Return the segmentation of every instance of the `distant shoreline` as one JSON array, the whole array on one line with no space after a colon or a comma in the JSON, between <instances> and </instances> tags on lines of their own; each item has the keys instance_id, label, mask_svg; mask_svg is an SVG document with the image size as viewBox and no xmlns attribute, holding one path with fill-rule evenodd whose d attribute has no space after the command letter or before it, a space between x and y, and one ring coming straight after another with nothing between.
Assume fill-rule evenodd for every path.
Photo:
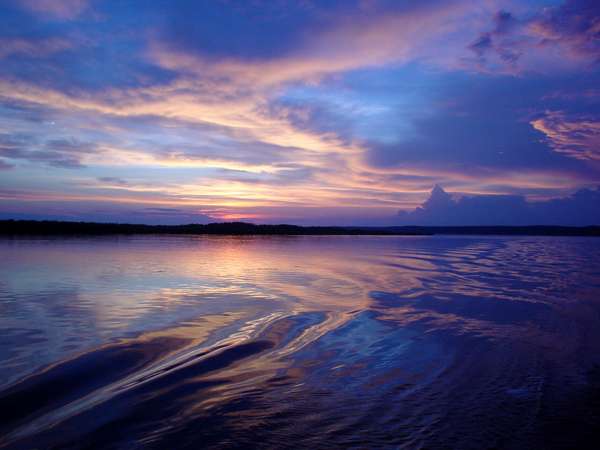
<instances>
[{"instance_id":1,"label":"distant shoreline","mask_svg":"<svg viewBox=\"0 0 600 450\"><path fill-rule=\"evenodd\" d=\"M409 226L373 227L315 226L300 226L283 224L277 225L258 225L242 222L230 222L206 224L170 225L155 225L60 221L0 220L0 236L72 236L162 234L195 235L351 235L415 236L436 235L513 235L536 236L591 236L600 237L600 226L575 227L563 226Z\"/></svg>"}]
</instances>

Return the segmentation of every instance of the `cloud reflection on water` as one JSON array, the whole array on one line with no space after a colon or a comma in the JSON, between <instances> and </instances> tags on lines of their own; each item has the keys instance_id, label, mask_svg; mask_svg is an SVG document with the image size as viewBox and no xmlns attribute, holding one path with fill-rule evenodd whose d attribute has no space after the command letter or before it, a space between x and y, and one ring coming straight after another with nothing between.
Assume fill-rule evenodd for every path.
<instances>
[{"instance_id":1,"label":"cloud reflection on water","mask_svg":"<svg viewBox=\"0 0 600 450\"><path fill-rule=\"evenodd\" d=\"M327 438L337 445L356 445L367 432L372 446L451 442L459 446L495 443L522 419L531 423L513 436L541 444L536 405L548 398L565 398L584 387L597 350L600 273L592 263L600 254L599 243L592 239L566 238L426 237L314 237L240 238L146 237L89 239L1 241L2 251L10 263L0 265L0 308L7 313L0 320L3 337L0 403L7 404L20 395L23 412L2 428L3 441L10 448L26 445L141 445L178 447L186 445L243 446L259 439L276 447L295 442L317 447ZM79 388L59 390L42 402L43 386L71 379ZM477 411L476 419L466 419L467 411ZM108 436L106 428L121 430Z\"/></svg>"}]
</instances>

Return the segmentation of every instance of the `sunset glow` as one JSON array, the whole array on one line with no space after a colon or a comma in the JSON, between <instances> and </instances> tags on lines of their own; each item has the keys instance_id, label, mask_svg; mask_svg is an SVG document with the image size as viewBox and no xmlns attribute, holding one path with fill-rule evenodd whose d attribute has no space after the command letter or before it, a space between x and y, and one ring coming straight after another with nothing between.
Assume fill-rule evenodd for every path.
<instances>
[{"instance_id":1,"label":"sunset glow","mask_svg":"<svg viewBox=\"0 0 600 450\"><path fill-rule=\"evenodd\" d=\"M0 7L3 24L0 38L0 218L56 219L160 223L178 223L238 220L308 224L396 225L399 211L409 211L423 203L436 183L457 197L476 195L521 195L528 201L547 201L600 185L600 121L598 7L593 1L547 0L470 2L465 0L414 2L359 1L325 2L115 2L96 0L6 1Z\"/></svg>"}]
</instances>

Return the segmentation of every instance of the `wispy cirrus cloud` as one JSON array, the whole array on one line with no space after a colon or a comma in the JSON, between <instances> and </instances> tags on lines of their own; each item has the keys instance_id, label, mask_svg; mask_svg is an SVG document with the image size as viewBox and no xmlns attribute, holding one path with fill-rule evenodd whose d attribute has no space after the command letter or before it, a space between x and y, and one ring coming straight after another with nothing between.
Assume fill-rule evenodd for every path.
<instances>
[{"instance_id":1,"label":"wispy cirrus cloud","mask_svg":"<svg viewBox=\"0 0 600 450\"><path fill-rule=\"evenodd\" d=\"M43 38L29 38L7 37L0 37L0 59L13 55L24 55L30 57L39 57L46 56L68 49L72 47L72 43L66 39L57 37Z\"/></svg>"},{"instance_id":2,"label":"wispy cirrus cloud","mask_svg":"<svg viewBox=\"0 0 600 450\"><path fill-rule=\"evenodd\" d=\"M38 142L34 136L28 135L5 135L0 135L0 156L13 160L24 160L30 162L41 162L56 167L70 169L80 168L84 167L82 160L84 155L96 152L95 144L82 142L72 139L67 140L63 139L53 140L49 140L42 143Z\"/></svg>"},{"instance_id":3,"label":"wispy cirrus cloud","mask_svg":"<svg viewBox=\"0 0 600 450\"><path fill-rule=\"evenodd\" d=\"M317 82L324 76L362 68L412 60L433 55L427 53L437 40L454 29L460 21L464 21L468 6L465 2L457 1L442 2L431 1L389 11L381 10L370 13L358 11L354 15L342 14L326 28L303 34L294 47L282 54L268 55L261 54L257 57L237 58L226 54L214 56L202 47L181 46L181 40L162 35L152 42L149 55L152 60L163 67L199 76L209 82L211 78L219 80L221 85L228 84L233 91L275 86L296 81Z\"/></svg>"},{"instance_id":4,"label":"wispy cirrus cloud","mask_svg":"<svg viewBox=\"0 0 600 450\"><path fill-rule=\"evenodd\" d=\"M63 20L69 20L75 18L89 7L89 0L18 0L18 1L22 7L42 17L50 17Z\"/></svg>"},{"instance_id":5,"label":"wispy cirrus cloud","mask_svg":"<svg viewBox=\"0 0 600 450\"><path fill-rule=\"evenodd\" d=\"M127 186L129 183L125 180L121 178L117 177L106 176L104 177L98 177L97 180L102 183L108 183L115 184L121 186Z\"/></svg>"},{"instance_id":6,"label":"wispy cirrus cloud","mask_svg":"<svg viewBox=\"0 0 600 450\"><path fill-rule=\"evenodd\" d=\"M598 114L588 98L582 107L583 77L588 76L586 92L594 92L594 11L575 1L542 9L537 2L511 3L503 1L475 4L464 0L415 2L267 2L258 6L240 2L88 2L74 1L22 2L14 21L28 20L3 34L5 70L0 76L0 133L5 137L0 156L16 169L4 173L35 173L36 182L74 206L85 197L93 201L162 208L212 208L216 217L250 217L275 220L278 210L299 221L302 215L343 212L350 221L352 207L375 215L418 204L435 181L469 193L521 193L528 196L558 195L600 179L588 157L573 158L574 152L556 151L556 138L541 141L532 123L560 135L549 118L539 116L538 110L565 111L563 121L594 121ZM80 169L63 178L49 176L48 167ZM569 98L549 95L564 91L568 79L578 81ZM577 145L582 154L596 143L589 135ZM26 175L8 182L26 184Z\"/></svg>"},{"instance_id":7,"label":"wispy cirrus cloud","mask_svg":"<svg viewBox=\"0 0 600 450\"><path fill-rule=\"evenodd\" d=\"M544 116L532 121L531 125L546 136L550 145L555 151L578 159L596 161L600 161L600 120L596 116L574 115L570 115L562 111L547 111Z\"/></svg>"}]
</instances>

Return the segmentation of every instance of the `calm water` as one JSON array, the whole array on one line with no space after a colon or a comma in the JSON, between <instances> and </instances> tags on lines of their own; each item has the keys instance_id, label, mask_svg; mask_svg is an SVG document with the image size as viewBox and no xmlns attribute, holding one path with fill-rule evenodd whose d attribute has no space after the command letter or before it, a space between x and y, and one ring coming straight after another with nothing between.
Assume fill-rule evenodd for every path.
<instances>
[{"instance_id":1,"label":"calm water","mask_svg":"<svg viewBox=\"0 0 600 450\"><path fill-rule=\"evenodd\" d=\"M600 239L531 237L241 237L116 237L55 240L0 240L0 448L166 448L582 448L600 437Z\"/></svg>"}]
</instances>

